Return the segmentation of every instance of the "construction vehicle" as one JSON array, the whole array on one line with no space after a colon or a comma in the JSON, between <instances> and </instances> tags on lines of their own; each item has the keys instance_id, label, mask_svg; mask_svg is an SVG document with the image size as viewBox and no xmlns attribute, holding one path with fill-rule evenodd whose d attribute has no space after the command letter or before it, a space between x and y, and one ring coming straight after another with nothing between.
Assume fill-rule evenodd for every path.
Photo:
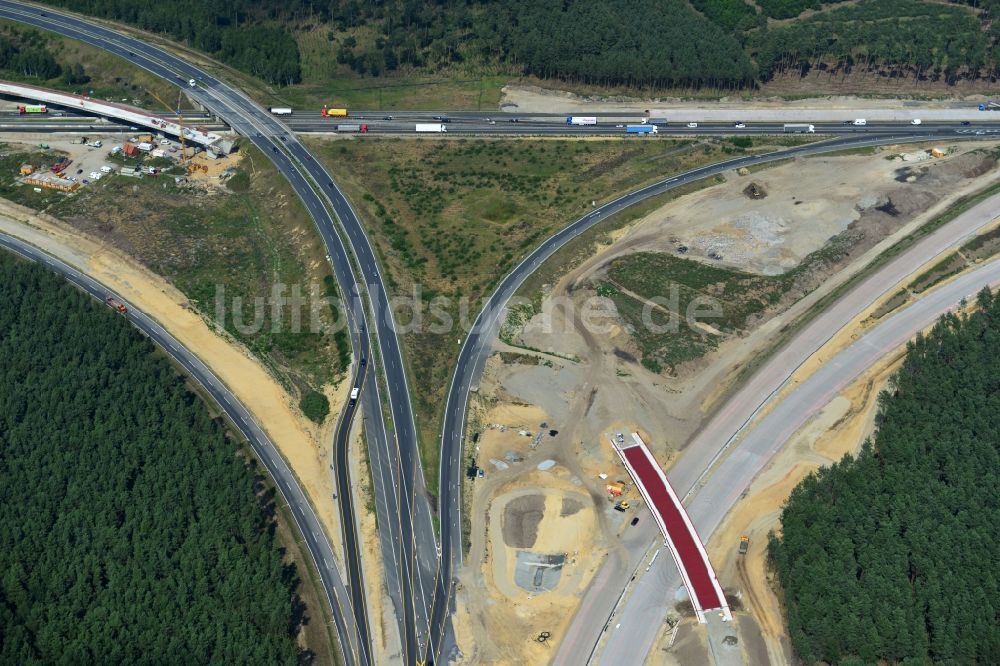
<instances>
[{"instance_id":1,"label":"construction vehicle","mask_svg":"<svg viewBox=\"0 0 1000 666\"><path fill-rule=\"evenodd\" d=\"M740 537L739 549L738 551L740 555L745 555L748 551L750 538L746 534Z\"/></svg>"},{"instance_id":2,"label":"construction vehicle","mask_svg":"<svg viewBox=\"0 0 1000 666\"><path fill-rule=\"evenodd\" d=\"M630 505L626 499L617 503L614 508L619 511L624 513L628 509Z\"/></svg>"},{"instance_id":3,"label":"construction vehicle","mask_svg":"<svg viewBox=\"0 0 1000 666\"><path fill-rule=\"evenodd\" d=\"M107 295L105 299L105 303L120 313L123 314L127 313L128 309L122 302L118 300L112 295Z\"/></svg>"},{"instance_id":4,"label":"construction vehicle","mask_svg":"<svg viewBox=\"0 0 1000 666\"><path fill-rule=\"evenodd\" d=\"M1000 104L994 101L990 101L985 103L981 103L977 106L979 111L993 111L1000 110Z\"/></svg>"}]
</instances>

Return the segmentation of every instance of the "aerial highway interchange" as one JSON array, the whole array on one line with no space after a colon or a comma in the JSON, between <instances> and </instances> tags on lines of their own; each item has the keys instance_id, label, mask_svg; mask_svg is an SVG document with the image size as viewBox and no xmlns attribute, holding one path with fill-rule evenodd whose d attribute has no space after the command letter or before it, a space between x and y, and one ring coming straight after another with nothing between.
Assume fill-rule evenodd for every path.
<instances>
[{"instance_id":1,"label":"aerial highway interchange","mask_svg":"<svg viewBox=\"0 0 1000 666\"><path fill-rule=\"evenodd\" d=\"M462 448L469 392L476 384L498 330L507 301L533 271L568 241L616 213L668 190L732 169L791 157L876 145L924 141L941 137L975 139L1000 130L987 114L970 125L958 118L913 125L902 122L871 123L863 127L817 122L816 133L835 135L831 140L760 155L744 156L670 177L599 206L533 248L501 282L481 310L471 333L463 340L444 410L438 510L441 534L435 537L421 469L404 360L391 315L378 261L358 217L330 175L298 139L294 133L331 131L330 121L306 111L280 120L240 92L167 51L93 22L0 0L0 16L64 34L115 53L170 81L196 76L200 86L187 92L224 123L254 143L278 166L302 199L321 232L340 289L352 305L349 328L355 357L353 384L364 388L358 403L351 402L340 416L335 438L337 489L350 485L346 462L348 441L358 404L362 409L376 489L383 559L400 630L404 662L445 663L457 653L449 622L453 607L453 572L462 562L461 523ZM352 664L374 664L354 518L349 493L339 493L348 585L344 585L328 540L295 480L263 432L206 367L140 311L142 303L130 304L128 319L177 359L207 390L249 440L285 496L323 579L346 659ZM713 465L718 448L732 439L732 418L689 450L669 475L679 477L704 540L740 494L736 491L720 501L716 487L737 488L748 483L774 450L754 450L753 430L718 467ZM371 121L370 134L411 134L413 121L448 113L449 133L459 135L616 135L623 130L614 121L583 127L567 127L561 116L523 115L517 123L490 123L503 117L454 112L396 113L387 121L383 112L359 112L351 116ZM907 316L892 319L888 332L838 376L841 382L854 376L875 348L887 352L963 297L1000 278L995 262L978 269ZM2 246L47 265L99 299L107 291L75 269L11 238L2 238ZM660 132L685 135L781 133L782 125L762 122L737 129L729 122L663 128ZM85 131L96 126L89 120L67 117L59 121L0 118L0 131ZM648 631L642 636L623 632L609 652L619 659L631 650L636 662L603 659L603 663L639 663L652 639ZM657 586L670 579L669 562L664 557L632 607L645 610ZM927 243L900 257L893 267L916 266L936 245ZM603 627L581 638L572 659L590 658ZM843 325L862 307L860 302L848 300L825 325ZM755 466L740 465L741 456L757 455ZM383 401L387 401L391 419L383 418ZM711 497L711 517L704 512Z\"/></svg>"}]
</instances>

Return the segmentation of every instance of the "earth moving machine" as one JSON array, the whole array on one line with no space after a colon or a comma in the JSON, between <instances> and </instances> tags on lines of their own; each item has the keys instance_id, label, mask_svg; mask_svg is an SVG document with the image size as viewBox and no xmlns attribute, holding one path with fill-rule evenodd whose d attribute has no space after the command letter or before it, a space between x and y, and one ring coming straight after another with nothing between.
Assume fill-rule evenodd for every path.
<instances>
[{"instance_id":1,"label":"earth moving machine","mask_svg":"<svg viewBox=\"0 0 1000 666\"><path fill-rule=\"evenodd\" d=\"M105 303L120 313L123 314L127 313L127 307L120 301L111 295L107 295L105 299Z\"/></svg>"},{"instance_id":2,"label":"earth moving machine","mask_svg":"<svg viewBox=\"0 0 1000 666\"><path fill-rule=\"evenodd\" d=\"M738 551L740 555L744 555L748 552L749 544L749 536L743 535L740 539L739 547Z\"/></svg>"},{"instance_id":3,"label":"earth moving machine","mask_svg":"<svg viewBox=\"0 0 1000 666\"><path fill-rule=\"evenodd\" d=\"M627 500L624 500L617 503L614 508L621 512L625 512L631 506Z\"/></svg>"}]
</instances>

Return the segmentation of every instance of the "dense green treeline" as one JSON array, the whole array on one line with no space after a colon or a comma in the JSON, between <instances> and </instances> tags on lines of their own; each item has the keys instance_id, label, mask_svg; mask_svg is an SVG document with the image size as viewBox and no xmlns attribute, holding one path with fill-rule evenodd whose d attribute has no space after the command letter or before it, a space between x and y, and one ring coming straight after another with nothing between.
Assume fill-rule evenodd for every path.
<instances>
[{"instance_id":1,"label":"dense green treeline","mask_svg":"<svg viewBox=\"0 0 1000 666\"><path fill-rule=\"evenodd\" d=\"M58 62L49 46L49 36L31 29L19 29L4 27L0 32L0 77L10 79L31 81L33 78L35 83L43 83L59 77L67 84L74 85L85 83L89 80L79 62L65 67Z\"/></svg>"},{"instance_id":2,"label":"dense green treeline","mask_svg":"<svg viewBox=\"0 0 1000 666\"><path fill-rule=\"evenodd\" d=\"M994 49L978 18L966 8L905 0L879 0L830 10L783 27L751 34L748 41L763 80L791 68L805 71L818 64L840 70L883 67L918 76L943 75L951 81L959 75L976 76L984 66L995 70L1000 64L1000 52Z\"/></svg>"},{"instance_id":3,"label":"dense green treeline","mask_svg":"<svg viewBox=\"0 0 1000 666\"><path fill-rule=\"evenodd\" d=\"M297 2L286 3L275 0L119 0L44 0L47 4L86 14L115 20L169 36L215 56L224 62L271 83L285 85L296 83L301 79L299 50L287 24L273 19L289 19L293 17L285 8L296 8Z\"/></svg>"},{"instance_id":4,"label":"dense green treeline","mask_svg":"<svg viewBox=\"0 0 1000 666\"><path fill-rule=\"evenodd\" d=\"M782 535L771 539L769 550L784 591L789 629L794 648L805 663L857 664L900 663L1000 664L1000 434L1000 294L981 293L978 299L979 310L970 316L946 315L928 335L909 343L906 360L894 378L891 391L881 394L877 434L858 454L808 477L793 491L782 513Z\"/></svg>"},{"instance_id":5,"label":"dense green treeline","mask_svg":"<svg viewBox=\"0 0 1000 666\"><path fill-rule=\"evenodd\" d=\"M0 664L159 664L168 663L297 664L300 655L294 639L300 613L295 567L284 565L264 503L270 502L225 432L164 358L122 318L42 268L0 253L0 479Z\"/></svg>"},{"instance_id":6,"label":"dense green treeline","mask_svg":"<svg viewBox=\"0 0 1000 666\"><path fill-rule=\"evenodd\" d=\"M805 72L814 67L845 73L858 69L889 75L948 80L996 75L1000 68L1000 25L991 19L1000 7L1000 0L887 0L760 0L755 5L745 0L658 0L640 5L622 0L390 0L375 3L355 0L177 0L168 4L157 0L45 0L51 4L99 16L120 20L185 41L269 82L283 85L297 83L302 79L300 40L319 29L326 33L329 70L348 69L356 75L379 76L395 73L429 73L458 68L501 71L603 85L750 88L783 73Z\"/></svg>"}]
</instances>

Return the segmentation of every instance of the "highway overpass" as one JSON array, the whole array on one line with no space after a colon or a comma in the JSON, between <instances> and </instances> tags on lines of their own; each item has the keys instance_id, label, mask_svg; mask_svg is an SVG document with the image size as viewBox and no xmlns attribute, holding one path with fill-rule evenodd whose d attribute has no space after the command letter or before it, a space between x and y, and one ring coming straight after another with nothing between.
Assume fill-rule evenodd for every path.
<instances>
[{"instance_id":1,"label":"highway overpass","mask_svg":"<svg viewBox=\"0 0 1000 666\"><path fill-rule=\"evenodd\" d=\"M20 97L29 100L110 118L155 132L164 133L178 137L183 136L186 141L220 153L229 152L232 144L221 134L203 129L182 125L174 119L156 115L144 110L129 106L24 84L0 81L0 94L10 96ZM228 146L224 151L223 146Z\"/></svg>"},{"instance_id":2,"label":"highway overpass","mask_svg":"<svg viewBox=\"0 0 1000 666\"><path fill-rule=\"evenodd\" d=\"M636 484L663 536L687 591L699 623L705 623L705 611L719 610L727 622L733 618L719 582L700 538L685 509L659 466L638 433L632 433L633 443L611 441L612 445ZM663 590L665 598L671 590Z\"/></svg>"}]
</instances>

